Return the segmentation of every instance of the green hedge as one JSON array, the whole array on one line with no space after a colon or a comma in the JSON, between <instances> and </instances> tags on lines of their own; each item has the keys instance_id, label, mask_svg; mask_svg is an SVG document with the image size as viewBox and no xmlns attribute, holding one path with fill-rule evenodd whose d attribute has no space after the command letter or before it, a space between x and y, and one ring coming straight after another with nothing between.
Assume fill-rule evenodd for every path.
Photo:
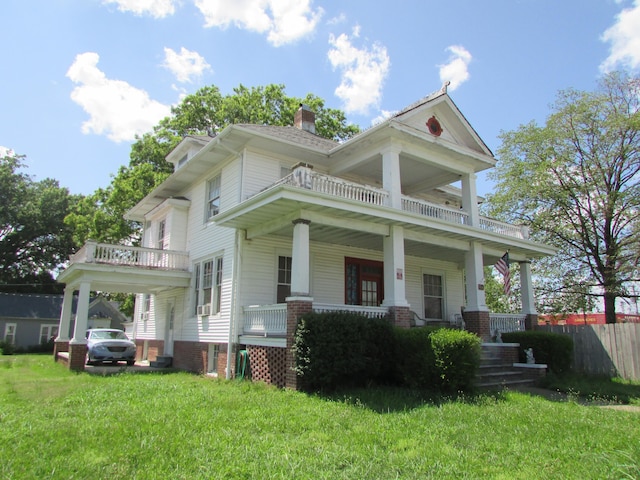
<instances>
[{"instance_id":1,"label":"green hedge","mask_svg":"<svg viewBox=\"0 0 640 480\"><path fill-rule=\"evenodd\" d=\"M526 357L525 350L532 348L536 363L547 364L549 371L559 374L569 371L570 369L573 350L573 340L569 336L550 332L532 331L526 331L522 332L502 333L502 341L509 343L520 343L520 362L526 362Z\"/></svg>"},{"instance_id":2,"label":"green hedge","mask_svg":"<svg viewBox=\"0 0 640 480\"><path fill-rule=\"evenodd\" d=\"M410 388L420 388L446 392L466 389L471 386L479 367L480 355L480 340L477 336L463 331L425 327L409 329L394 328L387 320L367 318L361 315L344 312L330 312L321 314L313 313L303 316L298 323L294 341L295 370L299 377L301 389L308 391L329 391L338 388L367 386L373 384L395 384Z\"/></svg>"},{"instance_id":3,"label":"green hedge","mask_svg":"<svg viewBox=\"0 0 640 480\"><path fill-rule=\"evenodd\" d=\"M481 342L479 337L471 333L465 331L442 328L431 334L431 344L435 359L435 368L439 378L439 385L441 390L449 392L467 389L473 383L480 364L481 350Z\"/></svg>"},{"instance_id":4,"label":"green hedge","mask_svg":"<svg viewBox=\"0 0 640 480\"><path fill-rule=\"evenodd\" d=\"M295 369L300 378L302 389L309 391L330 390L340 387L363 386L373 382L378 383L389 383L393 378L394 342L390 341L393 337L393 327L385 319L370 319L361 315L344 312L310 313L300 319L296 332L294 341Z\"/></svg>"}]
</instances>

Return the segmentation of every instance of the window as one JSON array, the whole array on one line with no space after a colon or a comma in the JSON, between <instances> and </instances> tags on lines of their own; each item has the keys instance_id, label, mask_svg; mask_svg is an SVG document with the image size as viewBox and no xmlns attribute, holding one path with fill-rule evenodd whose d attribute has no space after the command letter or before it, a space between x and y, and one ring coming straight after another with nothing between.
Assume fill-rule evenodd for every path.
<instances>
[{"instance_id":1,"label":"window","mask_svg":"<svg viewBox=\"0 0 640 480\"><path fill-rule=\"evenodd\" d=\"M160 249L165 249L165 236L166 222L167 221L163 220L159 222L158 227L157 248Z\"/></svg>"},{"instance_id":2,"label":"window","mask_svg":"<svg viewBox=\"0 0 640 480\"><path fill-rule=\"evenodd\" d=\"M209 219L218 214L220 207L221 180L221 175L218 175L212 179L208 181L207 187L208 191L208 203L207 210L208 214L207 218Z\"/></svg>"},{"instance_id":3,"label":"window","mask_svg":"<svg viewBox=\"0 0 640 480\"><path fill-rule=\"evenodd\" d=\"M423 274L424 307L424 318L431 319L444 319L444 285L443 276L431 274Z\"/></svg>"},{"instance_id":4,"label":"window","mask_svg":"<svg viewBox=\"0 0 640 480\"><path fill-rule=\"evenodd\" d=\"M374 306L379 306L382 302L384 298L383 285L383 263L378 261L368 260L353 258L345 258L345 303L351 305Z\"/></svg>"},{"instance_id":5,"label":"window","mask_svg":"<svg viewBox=\"0 0 640 480\"><path fill-rule=\"evenodd\" d=\"M49 340L53 339L58 336L58 325L56 324L45 325L43 324L40 328L40 344L45 344L49 342Z\"/></svg>"},{"instance_id":6,"label":"window","mask_svg":"<svg viewBox=\"0 0 640 480\"><path fill-rule=\"evenodd\" d=\"M291 281L292 261L292 257L284 256L278 256L278 267L277 290L277 296L276 303L285 303L287 297L291 296Z\"/></svg>"},{"instance_id":7,"label":"window","mask_svg":"<svg viewBox=\"0 0 640 480\"><path fill-rule=\"evenodd\" d=\"M149 318L151 307L151 295L149 294L144 294L142 298L142 304L141 319L146 322Z\"/></svg>"},{"instance_id":8,"label":"window","mask_svg":"<svg viewBox=\"0 0 640 480\"><path fill-rule=\"evenodd\" d=\"M4 338L4 342L8 343L9 344L15 344L16 327L16 323L7 323L5 326Z\"/></svg>"},{"instance_id":9,"label":"window","mask_svg":"<svg viewBox=\"0 0 640 480\"><path fill-rule=\"evenodd\" d=\"M196 300L196 315L204 316L205 315L213 315L220 312L221 304L221 296L223 273L223 258L221 256L208 260L195 264L194 269L195 282L194 283L195 289L194 296Z\"/></svg>"},{"instance_id":10,"label":"window","mask_svg":"<svg viewBox=\"0 0 640 480\"><path fill-rule=\"evenodd\" d=\"M217 376L218 372L219 345L215 344L210 344L208 351L208 366L207 373L212 375Z\"/></svg>"}]
</instances>

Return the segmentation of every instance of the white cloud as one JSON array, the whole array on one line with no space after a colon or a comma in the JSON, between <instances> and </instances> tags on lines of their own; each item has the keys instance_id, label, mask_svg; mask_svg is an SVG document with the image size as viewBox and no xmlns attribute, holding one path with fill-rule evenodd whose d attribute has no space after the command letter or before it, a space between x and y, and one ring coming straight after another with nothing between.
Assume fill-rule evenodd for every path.
<instances>
[{"instance_id":1,"label":"white cloud","mask_svg":"<svg viewBox=\"0 0 640 480\"><path fill-rule=\"evenodd\" d=\"M0 145L0 158L9 157L14 157L16 154L14 150L10 148L5 147Z\"/></svg>"},{"instance_id":2,"label":"white cloud","mask_svg":"<svg viewBox=\"0 0 640 480\"><path fill-rule=\"evenodd\" d=\"M203 57L194 51L190 51L182 47L179 54L172 49L164 47L165 59L162 65L173 73L178 81L182 83L192 83L193 80L200 78L205 70L211 70L210 66Z\"/></svg>"},{"instance_id":3,"label":"white cloud","mask_svg":"<svg viewBox=\"0 0 640 480\"><path fill-rule=\"evenodd\" d=\"M348 35L342 34L336 38L332 33L329 38L329 42L332 47L328 53L328 57L334 69L338 68L341 72L341 82L334 92L343 102L343 107L346 113L356 113L367 114L370 107L379 105L382 94L382 87L390 69L390 60L386 48L376 43L369 49L365 48L361 49L354 47ZM355 34L359 34L359 29L356 29Z\"/></svg>"},{"instance_id":4,"label":"white cloud","mask_svg":"<svg viewBox=\"0 0 640 480\"><path fill-rule=\"evenodd\" d=\"M163 18L174 14L176 1L174 0L103 0L103 4L117 4L119 12L131 12L134 14L139 16L148 15L154 18Z\"/></svg>"},{"instance_id":5,"label":"white cloud","mask_svg":"<svg viewBox=\"0 0 640 480\"><path fill-rule=\"evenodd\" d=\"M374 126L385 121L391 117L399 112L395 111L381 110L379 115L372 119L371 124L373 126Z\"/></svg>"},{"instance_id":6,"label":"white cloud","mask_svg":"<svg viewBox=\"0 0 640 480\"><path fill-rule=\"evenodd\" d=\"M259 33L266 33L268 41L275 47L294 42L310 34L314 31L324 11L320 8L313 10L311 6L312 0L195 0L195 4L205 18L205 27L213 27L226 28L231 24L241 28Z\"/></svg>"},{"instance_id":7,"label":"white cloud","mask_svg":"<svg viewBox=\"0 0 640 480\"><path fill-rule=\"evenodd\" d=\"M626 68L635 69L640 67L640 0L635 0L633 8L623 9L621 13L616 16L616 23L605 31L601 38L605 42L610 42L610 54L600 66L601 71L606 72L613 70L619 66Z\"/></svg>"},{"instance_id":8,"label":"white cloud","mask_svg":"<svg viewBox=\"0 0 640 480\"><path fill-rule=\"evenodd\" d=\"M458 88L463 83L469 79L468 66L472 59L471 55L464 47L457 45L451 45L444 50L450 52L448 63L439 65L439 71L440 81L443 83L449 80L450 84L448 88L452 91Z\"/></svg>"},{"instance_id":9,"label":"white cloud","mask_svg":"<svg viewBox=\"0 0 640 480\"><path fill-rule=\"evenodd\" d=\"M114 142L130 141L134 139L136 134L140 135L149 131L160 120L170 114L170 107L150 99L148 94L143 90L134 87L123 81L109 79L97 67L99 55L93 52L78 54L65 75L76 85L71 94L71 99L83 108L90 118L82 124L82 133L87 134L92 133L100 135L105 135Z\"/></svg>"}]
</instances>

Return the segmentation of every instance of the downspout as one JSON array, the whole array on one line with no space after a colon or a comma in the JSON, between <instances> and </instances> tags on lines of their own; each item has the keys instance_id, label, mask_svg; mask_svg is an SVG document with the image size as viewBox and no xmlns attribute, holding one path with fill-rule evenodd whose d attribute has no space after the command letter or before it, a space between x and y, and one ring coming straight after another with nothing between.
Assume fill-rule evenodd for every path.
<instances>
[{"instance_id":1,"label":"downspout","mask_svg":"<svg viewBox=\"0 0 640 480\"><path fill-rule=\"evenodd\" d=\"M238 300L238 287L240 284L240 279L242 251L244 230L236 229L235 248L235 252L232 277L232 302L230 319L228 345L227 350L226 379L231 379L231 369L233 364L232 353L236 344L237 330L238 332L237 324L242 317Z\"/></svg>"},{"instance_id":2,"label":"downspout","mask_svg":"<svg viewBox=\"0 0 640 480\"><path fill-rule=\"evenodd\" d=\"M231 284L232 292L232 302L230 314L229 335L227 347L226 379L231 379L231 371L233 363L232 358L233 349L236 343L236 322L242 317L239 311L240 307L238 303L238 290L240 283L240 263L242 255L241 249L243 244L242 237L246 231L237 229L235 239L235 251ZM240 155L240 183L238 204L242 202L242 198L244 194L244 172L245 150Z\"/></svg>"}]
</instances>

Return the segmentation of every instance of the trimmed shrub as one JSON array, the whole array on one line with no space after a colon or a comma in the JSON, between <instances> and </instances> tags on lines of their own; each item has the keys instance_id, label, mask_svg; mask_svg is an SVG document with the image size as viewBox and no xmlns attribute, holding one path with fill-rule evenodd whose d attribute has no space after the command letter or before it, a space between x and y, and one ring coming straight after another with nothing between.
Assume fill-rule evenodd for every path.
<instances>
[{"instance_id":1,"label":"trimmed shrub","mask_svg":"<svg viewBox=\"0 0 640 480\"><path fill-rule=\"evenodd\" d=\"M0 341L0 351L2 355L13 355L15 352L15 346L9 343L4 341Z\"/></svg>"},{"instance_id":2,"label":"trimmed shrub","mask_svg":"<svg viewBox=\"0 0 640 480\"><path fill-rule=\"evenodd\" d=\"M526 331L522 332L512 332L502 334L502 341L510 343L520 343L520 362L526 362L526 357L525 350L532 348L536 363L547 364L549 371L558 374L570 371L573 348L573 341L570 336L550 332L534 331Z\"/></svg>"},{"instance_id":3,"label":"trimmed shrub","mask_svg":"<svg viewBox=\"0 0 640 480\"><path fill-rule=\"evenodd\" d=\"M330 390L340 387L363 386L372 382L385 383L391 380L393 372L393 353L394 343L388 340L393 339L391 323L383 319L371 319L361 315L344 312L330 312L326 313L310 313L300 319L294 339L295 370L300 377L302 389L309 391Z\"/></svg>"},{"instance_id":4,"label":"trimmed shrub","mask_svg":"<svg viewBox=\"0 0 640 480\"><path fill-rule=\"evenodd\" d=\"M396 375L397 383L410 388L434 388L438 383L439 378L435 366L435 359L431 343L430 335L437 329L433 327L426 327L409 329L399 328L394 328L396 351Z\"/></svg>"},{"instance_id":5,"label":"trimmed shrub","mask_svg":"<svg viewBox=\"0 0 640 480\"><path fill-rule=\"evenodd\" d=\"M439 377L439 383L442 390L449 392L463 390L471 386L475 377L480 364L481 342L479 337L469 332L442 328L434 332L430 336L436 371Z\"/></svg>"}]
</instances>

